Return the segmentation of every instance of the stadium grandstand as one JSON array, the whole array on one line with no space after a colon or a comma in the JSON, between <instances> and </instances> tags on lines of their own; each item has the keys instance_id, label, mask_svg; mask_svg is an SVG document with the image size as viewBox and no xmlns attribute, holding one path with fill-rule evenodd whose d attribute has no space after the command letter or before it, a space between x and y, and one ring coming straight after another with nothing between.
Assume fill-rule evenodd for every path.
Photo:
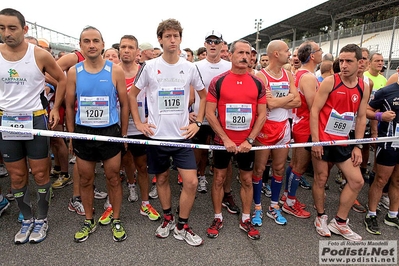
<instances>
[{"instance_id":1,"label":"stadium grandstand","mask_svg":"<svg viewBox=\"0 0 399 266\"><path fill-rule=\"evenodd\" d=\"M376 12L398 7L399 0L378 0L374 1L364 0L353 0L349 1L335 0L330 0L309 9L275 24L259 30L242 38L250 41L253 46L258 48L258 53L264 53L268 43L272 40L280 39L288 42L290 48L294 48L298 46L306 40L312 40L319 43L324 52L328 52L336 56L339 52L340 48L349 43L354 43L367 48L371 51L382 53L389 71L386 72L387 77L394 72L399 63L399 17L393 17L379 21L348 28L342 28L343 22L351 20L355 18L361 18L372 12ZM325 29L329 29L327 33Z\"/></svg>"},{"instance_id":2,"label":"stadium grandstand","mask_svg":"<svg viewBox=\"0 0 399 266\"><path fill-rule=\"evenodd\" d=\"M47 39L50 44L51 49L54 54L58 54L59 51L70 52L79 49L79 39L51 29L44 27L32 22L26 21L29 29L27 35L27 36L31 36L37 38L37 39L42 38Z\"/></svg>"}]
</instances>

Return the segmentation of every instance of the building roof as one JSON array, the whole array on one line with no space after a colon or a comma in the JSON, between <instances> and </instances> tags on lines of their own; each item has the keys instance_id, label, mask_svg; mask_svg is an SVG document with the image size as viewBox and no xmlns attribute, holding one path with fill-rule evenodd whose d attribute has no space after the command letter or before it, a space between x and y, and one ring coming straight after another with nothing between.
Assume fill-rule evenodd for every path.
<instances>
[{"instance_id":1,"label":"building roof","mask_svg":"<svg viewBox=\"0 0 399 266\"><path fill-rule=\"evenodd\" d=\"M378 0L374 1L366 0L352 0L348 1L338 0L330 0L296 15L286 19L259 31L260 47L265 47L271 40L278 39L293 39L294 28L296 31L296 35L298 39L306 32L314 33L314 35L318 35L324 26L330 26L332 23L332 18L334 18L336 24L343 21L357 17L362 17L368 13L389 8L390 7L398 6L399 0ZM256 32L242 38L253 44L256 44L256 37L257 33Z\"/></svg>"}]
</instances>

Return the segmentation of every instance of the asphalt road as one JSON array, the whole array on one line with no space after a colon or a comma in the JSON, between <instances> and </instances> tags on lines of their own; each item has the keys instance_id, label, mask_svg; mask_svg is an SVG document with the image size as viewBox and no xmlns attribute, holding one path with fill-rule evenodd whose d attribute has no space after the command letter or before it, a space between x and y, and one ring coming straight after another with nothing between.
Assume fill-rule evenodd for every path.
<instances>
[{"instance_id":1,"label":"asphalt road","mask_svg":"<svg viewBox=\"0 0 399 266\"><path fill-rule=\"evenodd\" d=\"M74 234L82 225L85 218L67 210L68 201L72 194L72 185L54 191L55 197L51 202L49 214L49 232L46 240L38 244L15 245L13 241L15 233L19 230L20 225L17 221L18 209L15 202L0 216L0 265L129 265L256 265L318 265L319 240L327 240L316 233L313 223L316 213L313 208L311 190L298 189L298 197L305 204L312 215L310 219L300 219L287 215L288 224L284 226L278 225L265 215L262 228L260 226L261 239L257 241L250 240L243 231L238 228L239 217L223 210L224 226L217 239L206 238L206 230L213 219L213 213L210 194L198 194L189 222L194 231L204 239L204 245L192 248L183 241L178 241L171 235L166 239L155 238L155 230L161 221L151 221L139 213L140 201L132 203L127 201L127 185L123 185L124 195L121 219L128 234L127 240L117 243L113 241L110 226L98 226L96 230L85 243L77 243L73 241ZM386 209L377 217L383 234L378 236L367 233L363 224L364 214L350 212L350 226L366 240L398 240L398 230L382 224ZM327 191L326 212L330 219L335 215L338 203L339 191L338 186L334 181L337 167L333 167L328 183L331 188ZM171 171L171 183L173 198L173 211L176 209L179 191L177 183L177 171ZM98 167L95 183L100 190L105 190L105 181L102 168ZM102 213L104 200L95 200L96 220ZM241 206L239 199L239 184L234 177L233 190L237 204ZM10 185L9 178L0 178L0 182L3 192L7 192ZM366 204L368 187L366 183L359 197L361 203ZM150 201L161 214L160 200L156 199ZM262 195L262 203L264 207L270 203L270 199ZM339 236L333 235L330 240L344 240ZM209 189L212 182L212 176L207 176ZM32 202L35 207L35 197L32 186ZM235 177L237 172L235 168L233 172ZM72 164L69 171L72 172Z\"/></svg>"}]
</instances>

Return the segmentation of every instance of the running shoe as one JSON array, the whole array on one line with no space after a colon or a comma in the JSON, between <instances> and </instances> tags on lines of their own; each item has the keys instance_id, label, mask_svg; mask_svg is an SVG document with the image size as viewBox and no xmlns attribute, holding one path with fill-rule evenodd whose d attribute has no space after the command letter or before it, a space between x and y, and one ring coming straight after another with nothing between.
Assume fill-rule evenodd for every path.
<instances>
[{"instance_id":1,"label":"running shoe","mask_svg":"<svg viewBox=\"0 0 399 266\"><path fill-rule=\"evenodd\" d=\"M342 225L338 224L335 218L333 218L328 225L329 230L333 233L339 235L343 236L345 238L351 241L361 241L362 239L362 237L353 231L349 226L349 219L347 219L346 223Z\"/></svg>"},{"instance_id":2,"label":"running shoe","mask_svg":"<svg viewBox=\"0 0 399 266\"><path fill-rule=\"evenodd\" d=\"M140 214L148 217L150 220L155 221L159 219L160 219L160 214L155 210L151 204L147 204L146 206L141 205L140 210Z\"/></svg>"},{"instance_id":3,"label":"running shoe","mask_svg":"<svg viewBox=\"0 0 399 266\"><path fill-rule=\"evenodd\" d=\"M53 167L50 172L50 177L53 178L58 178L61 173L61 170L55 170Z\"/></svg>"},{"instance_id":4,"label":"running shoe","mask_svg":"<svg viewBox=\"0 0 399 266\"><path fill-rule=\"evenodd\" d=\"M152 185L152 186L149 193L149 197L153 199L154 199L158 198L158 194L156 185Z\"/></svg>"},{"instance_id":5,"label":"running shoe","mask_svg":"<svg viewBox=\"0 0 399 266\"><path fill-rule=\"evenodd\" d=\"M4 164L0 164L0 177L4 177L8 176L8 173L6 168Z\"/></svg>"},{"instance_id":6,"label":"running shoe","mask_svg":"<svg viewBox=\"0 0 399 266\"><path fill-rule=\"evenodd\" d=\"M338 170L335 178L335 182L340 185L341 184L342 184L344 180L343 175L341 170Z\"/></svg>"},{"instance_id":7,"label":"running shoe","mask_svg":"<svg viewBox=\"0 0 399 266\"><path fill-rule=\"evenodd\" d=\"M389 226L396 227L398 230L399 228L399 217L397 216L393 218L392 218L388 216L390 215L386 214L384 219L384 223Z\"/></svg>"},{"instance_id":8,"label":"running shoe","mask_svg":"<svg viewBox=\"0 0 399 266\"><path fill-rule=\"evenodd\" d=\"M59 175L57 180L52 184L52 188L55 189L60 189L64 187L73 183L73 181L72 177L68 174L68 176L63 175Z\"/></svg>"},{"instance_id":9,"label":"running shoe","mask_svg":"<svg viewBox=\"0 0 399 266\"><path fill-rule=\"evenodd\" d=\"M134 202L138 200L138 198L137 189L135 184L130 184L128 185L129 195L127 200L130 202Z\"/></svg>"},{"instance_id":10,"label":"running shoe","mask_svg":"<svg viewBox=\"0 0 399 266\"><path fill-rule=\"evenodd\" d=\"M251 222L250 219L248 219L244 221L246 222L242 222L242 220L240 220L239 228L246 232L248 237L253 240L257 240L260 239L260 234L258 230L254 228L254 227Z\"/></svg>"},{"instance_id":11,"label":"running shoe","mask_svg":"<svg viewBox=\"0 0 399 266\"><path fill-rule=\"evenodd\" d=\"M203 176L199 178L198 184L197 191L201 193L207 193L207 188L206 184L208 184L207 180L206 180L205 176Z\"/></svg>"},{"instance_id":12,"label":"running shoe","mask_svg":"<svg viewBox=\"0 0 399 266\"><path fill-rule=\"evenodd\" d=\"M386 209L389 210L390 200L388 196L386 195L382 195L381 200L380 198L379 205L380 205Z\"/></svg>"},{"instance_id":13,"label":"running shoe","mask_svg":"<svg viewBox=\"0 0 399 266\"><path fill-rule=\"evenodd\" d=\"M3 199L0 203L0 217L1 215L10 205L10 204L7 198L5 197L3 197Z\"/></svg>"},{"instance_id":14,"label":"running shoe","mask_svg":"<svg viewBox=\"0 0 399 266\"><path fill-rule=\"evenodd\" d=\"M183 228L180 231L177 227L177 225L174 229L174 238L179 240L183 240L187 243L192 246L198 246L202 245L204 241L203 240L199 235L195 234L189 226L188 224L184 224Z\"/></svg>"},{"instance_id":15,"label":"running shoe","mask_svg":"<svg viewBox=\"0 0 399 266\"><path fill-rule=\"evenodd\" d=\"M280 207L277 205L276 205L272 208L273 207L269 207L269 210L267 212L267 216L275 221L277 224L282 225L286 225L287 223L287 222L286 218L282 216Z\"/></svg>"},{"instance_id":16,"label":"running shoe","mask_svg":"<svg viewBox=\"0 0 399 266\"><path fill-rule=\"evenodd\" d=\"M263 211L260 209L258 210L254 210L252 217L251 222L254 226L258 226L258 227L262 226L263 215Z\"/></svg>"},{"instance_id":17,"label":"running shoe","mask_svg":"<svg viewBox=\"0 0 399 266\"><path fill-rule=\"evenodd\" d=\"M342 192L346 184L346 180L343 180L339 187L339 191Z\"/></svg>"},{"instance_id":18,"label":"running shoe","mask_svg":"<svg viewBox=\"0 0 399 266\"><path fill-rule=\"evenodd\" d=\"M105 192L100 191L97 187L94 187L94 198L97 199L104 199L109 195Z\"/></svg>"},{"instance_id":19,"label":"running shoe","mask_svg":"<svg viewBox=\"0 0 399 266\"><path fill-rule=\"evenodd\" d=\"M73 156L72 157L69 161L69 164L75 164L76 162L76 156L75 155Z\"/></svg>"},{"instance_id":20,"label":"running shoe","mask_svg":"<svg viewBox=\"0 0 399 266\"><path fill-rule=\"evenodd\" d=\"M364 222L367 231L372 234L379 235L381 234L377 219L377 216L373 215L369 216L370 215L366 215Z\"/></svg>"},{"instance_id":21,"label":"running shoe","mask_svg":"<svg viewBox=\"0 0 399 266\"><path fill-rule=\"evenodd\" d=\"M79 215L85 216L85 211L82 203L80 199L72 200L74 199L70 198L68 206L68 210L72 212L76 212Z\"/></svg>"},{"instance_id":22,"label":"running shoe","mask_svg":"<svg viewBox=\"0 0 399 266\"><path fill-rule=\"evenodd\" d=\"M331 233L329 229L327 224L328 218L328 216L327 215L324 215L320 216L316 216L314 223L316 230L318 234L324 237L330 237L331 235Z\"/></svg>"},{"instance_id":23,"label":"running shoe","mask_svg":"<svg viewBox=\"0 0 399 266\"><path fill-rule=\"evenodd\" d=\"M220 229L224 228L223 227L223 221L221 219L217 218L215 218L210 226L207 230L207 236L210 238L217 238L219 234Z\"/></svg>"},{"instance_id":24,"label":"running shoe","mask_svg":"<svg viewBox=\"0 0 399 266\"><path fill-rule=\"evenodd\" d=\"M34 220L33 218L29 220L23 220L22 223L21 229L19 230L15 236L14 240L15 244L23 244L27 242L28 242L30 234L34 227Z\"/></svg>"},{"instance_id":25,"label":"running shoe","mask_svg":"<svg viewBox=\"0 0 399 266\"><path fill-rule=\"evenodd\" d=\"M308 218L312 215L308 211L304 210L298 201L295 201L295 203L293 206L289 206L286 201L281 209L285 212L285 213L290 214L298 218Z\"/></svg>"},{"instance_id":26,"label":"running shoe","mask_svg":"<svg viewBox=\"0 0 399 266\"><path fill-rule=\"evenodd\" d=\"M40 220L36 219L34 222L34 226L29 237L29 242L32 243L39 243L43 241L46 238L48 229L48 224L47 219Z\"/></svg>"},{"instance_id":27,"label":"running shoe","mask_svg":"<svg viewBox=\"0 0 399 266\"><path fill-rule=\"evenodd\" d=\"M8 192L5 196L8 200L9 201L14 201L15 199L15 198L12 192L11 191L10 189L9 194Z\"/></svg>"},{"instance_id":28,"label":"running shoe","mask_svg":"<svg viewBox=\"0 0 399 266\"><path fill-rule=\"evenodd\" d=\"M331 234L330 230L327 225L328 216L324 214L325 215L320 216L316 216L315 220L314 221L314 226L316 227L316 231L319 235L323 236L327 236L327 237L331 236Z\"/></svg>"},{"instance_id":29,"label":"running shoe","mask_svg":"<svg viewBox=\"0 0 399 266\"><path fill-rule=\"evenodd\" d=\"M267 184L263 183L261 192L267 197L270 198L272 194L271 192L271 188L269 184Z\"/></svg>"},{"instance_id":30,"label":"running shoe","mask_svg":"<svg viewBox=\"0 0 399 266\"><path fill-rule=\"evenodd\" d=\"M364 206L360 204L360 202L356 199L353 205L352 206L352 210L353 210L359 213L365 213L367 211L365 207Z\"/></svg>"},{"instance_id":31,"label":"running shoe","mask_svg":"<svg viewBox=\"0 0 399 266\"><path fill-rule=\"evenodd\" d=\"M111 221L113 217L113 212L112 207L108 207L104 212L100 218L99 219L98 223L101 225L108 225Z\"/></svg>"},{"instance_id":32,"label":"running shoe","mask_svg":"<svg viewBox=\"0 0 399 266\"><path fill-rule=\"evenodd\" d=\"M112 221L111 226L113 235L113 239L115 242L119 242L124 241L127 237L127 235L124 228L123 227L120 220L118 219L116 219Z\"/></svg>"},{"instance_id":33,"label":"running shoe","mask_svg":"<svg viewBox=\"0 0 399 266\"><path fill-rule=\"evenodd\" d=\"M279 205L280 203L282 207L283 206L287 199L287 196L283 194L280 199L279 201ZM303 203L298 200L298 198L296 198L296 202L300 205L302 209L305 209L306 208L306 204Z\"/></svg>"},{"instance_id":34,"label":"running shoe","mask_svg":"<svg viewBox=\"0 0 399 266\"><path fill-rule=\"evenodd\" d=\"M182 185L183 183L183 182L182 178L180 174L178 174L177 179L177 181L178 185Z\"/></svg>"},{"instance_id":35,"label":"running shoe","mask_svg":"<svg viewBox=\"0 0 399 266\"><path fill-rule=\"evenodd\" d=\"M240 209L239 208L236 204L233 197L232 193L227 194L229 195L223 197L222 204L223 207L227 208L227 211L232 214L238 214L240 213Z\"/></svg>"},{"instance_id":36,"label":"running shoe","mask_svg":"<svg viewBox=\"0 0 399 266\"><path fill-rule=\"evenodd\" d=\"M162 223L156 230L156 237L161 238L165 238L169 236L170 232L170 231L175 229L175 220L173 215L172 214L166 215L164 213Z\"/></svg>"},{"instance_id":37,"label":"running shoe","mask_svg":"<svg viewBox=\"0 0 399 266\"><path fill-rule=\"evenodd\" d=\"M85 220L82 228L76 233L75 232L74 241L77 242L82 242L86 241L89 236L89 234L93 233L96 229L96 224L91 222L90 220Z\"/></svg>"},{"instance_id":38,"label":"running shoe","mask_svg":"<svg viewBox=\"0 0 399 266\"><path fill-rule=\"evenodd\" d=\"M307 181L303 175L302 175L300 179L299 184L303 189L310 190L311 188L311 184Z\"/></svg>"}]
</instances>

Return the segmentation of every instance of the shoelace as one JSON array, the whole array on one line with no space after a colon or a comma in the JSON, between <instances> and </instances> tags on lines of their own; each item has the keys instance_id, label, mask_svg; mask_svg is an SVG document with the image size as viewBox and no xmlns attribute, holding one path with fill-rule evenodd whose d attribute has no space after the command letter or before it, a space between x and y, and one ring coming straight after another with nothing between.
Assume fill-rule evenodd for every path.
<instances>
[{"instance_id":1,"label":"shoelace","mask_svg":"<svg viewBox=\"0 0 399 266\"><path fill-rule=\"evenodd\" d=\"M185 229L185 231L193 236L197 235L192 231L191 227L188 226L188 224L185 224L183 228L184 231Z\"/></svg>"},{"instance_id":2,"label":"shoelace","mask_svg":"<svg viewBox=\"0 0 399 266\"><path fill-rule=\"evenodd\" d=\"M218 229L220 228L220 224L223 222L219 219L214 219L210 228L213 229Z\"/></svg>"},{"instance_id":3,"label":"shoelace","mask_svg":"<svg viewBox=\"0 0 399 266\"><path fill-rule=\"evenodd\" d=\"M91 223L89 222L85 222L83 227L81 228L80 232L83 233L89 232L91 229Z\"/></svg>"},{"instance_id":4,"label":"shoelace","mask_svg":"<svg viewBox=\"0 0 399 266\"><path fill-rule=\"evenodd\" d=\"M23 223L21 229L21 233L23 233L23 234L27 232L29 228L31 223L27 224L29 223Z\"/></svg>"},{"instance_id":5,"label":"shoelace","mask_svg":"<svg viewBox=\"0 0 399 266\"><path fill-rule=\"evenodd\" d=\"M35 222L35 225L33 231L34 233L38 233L44 224L44 222Z\"/></svg>"}]
</instances>

